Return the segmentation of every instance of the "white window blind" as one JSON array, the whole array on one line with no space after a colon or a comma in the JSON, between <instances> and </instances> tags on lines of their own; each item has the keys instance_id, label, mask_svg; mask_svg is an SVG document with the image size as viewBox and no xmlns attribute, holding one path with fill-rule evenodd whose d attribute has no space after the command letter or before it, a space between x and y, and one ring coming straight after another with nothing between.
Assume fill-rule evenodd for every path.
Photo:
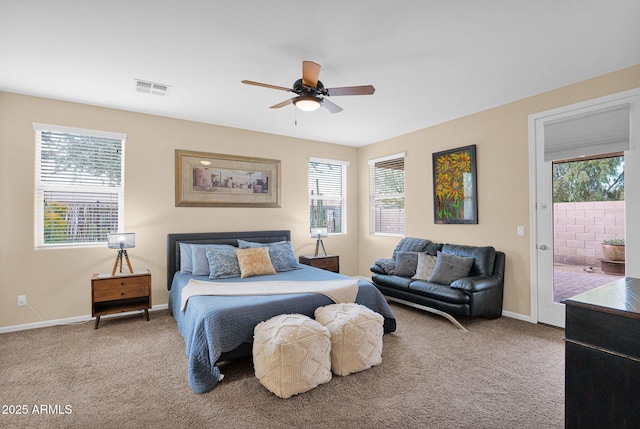
<instances>
[{"instance_id":1,"label":"white window blind","mask_svg":"<svg viewBox=\"0 0 640 429\"><path fill-rule=\"evenodd\" d=\"M606 154L629 150L630 144L630 105L626 104L614 107L545 122L544 127L544 158L545 162Z\"/></svg>"},{"instance_id":2,"label":"white window blind","mask_svg":"<svg viewBox=\"0 0 640 429\"><path fill-rule=\"evenodd\" d=\"M370 232L373 234L404 235L405 227L405 209L404 152L386 157L369 161L370 171Z\"/></svg>"},{"instance_id":3,"label":"white window blind","mask_svg":"<svg viewBox=\"0 0 640 429\"><path fill-rule=\"evenodd\" d=\"M72 246L107 243L107 233L123 230L124 174L124 142L126 138L124 134L87 130L40 124L34 124L37 145L36 234L36 247L48 247Z\"/></svg>"},{"instance_id":4,"label":"white window blind","mask_svg":"<svg viewBox=\"0 0 640 429\"><path fill-rule=\"evenodd\" d=\"M346 234L346 167L350 164L347 162L314 158L310 158L308 166L310 213L310 228L327 226L329 234Z\"/></svg>"}]
</instances>

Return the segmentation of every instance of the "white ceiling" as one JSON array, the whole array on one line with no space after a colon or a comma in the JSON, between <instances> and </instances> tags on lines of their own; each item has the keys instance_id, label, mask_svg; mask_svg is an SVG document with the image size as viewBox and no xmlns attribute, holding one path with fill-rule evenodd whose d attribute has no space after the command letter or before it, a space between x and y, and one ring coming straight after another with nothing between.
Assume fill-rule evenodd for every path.
<instances>
[{"instance_id":1,"label":"white ceiling","mask_svg":"<svg viewBox=\"0 0 640 429\"><path fill-rule=\"evenodd\" d=\"M569 84L640 63L640 0L359 0L268 0L0 0L0 90L334 143L357 146L373 143ZM242 78L287 87L301 76L301 60L312 60L322 65L320 80L328 87L372 84L377 89L374 95L334 97L330 99L345 110L334 115L324 109L310 113L298 111L291 105L277 110L268 107L291 97L291 93L240 84ZM134 92L134 78L171 85L168 98Z\"/></svg>"}]
</instances>

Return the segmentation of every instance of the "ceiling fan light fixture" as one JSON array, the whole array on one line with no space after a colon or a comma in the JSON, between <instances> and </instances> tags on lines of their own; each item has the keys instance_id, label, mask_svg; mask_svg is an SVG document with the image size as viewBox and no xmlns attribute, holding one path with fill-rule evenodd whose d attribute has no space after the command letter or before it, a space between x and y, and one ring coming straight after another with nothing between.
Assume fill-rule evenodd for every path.
<instances>
[{"instance_id":1,"label":"ceiling fan light fixture","mask_svg":"<svg viewBox=\"0 0 640 429\"><path fill-rule=\"evenodd\" d=\"M293 101L294 105L299 109L303 111L310 112L317 110L321 107L321 99L313 96L298 96Z\"/></svg>"}]
</instances>

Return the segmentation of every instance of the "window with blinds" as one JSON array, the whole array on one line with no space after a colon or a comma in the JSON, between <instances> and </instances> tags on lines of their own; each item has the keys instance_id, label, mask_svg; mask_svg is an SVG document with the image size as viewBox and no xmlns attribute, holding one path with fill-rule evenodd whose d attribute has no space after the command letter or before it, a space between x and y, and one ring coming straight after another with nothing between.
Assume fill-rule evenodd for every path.
<instances>
[{"instance_id":1,"label":"window with blinds","mask_svg":"<svg viewBox=\"0 0 640 429\"><path fill-rule=\"evenodd\" d=\"M310 215L310 228L326 226L329 234L346 234L346 168L349 162L311 158L308 165L309 191Z\"/></svg>"},{"instance_id":2,"label":"window with blinds","mask_svg":"<svg viewBox=\"0 0 640 429\"><path fill-rule=\"evenodd\" d=\"M87 130L40 124L34 124L37 145L36 216L36 248L88 245L107 242L107 233L123 230L124 172L124 159L123 152L126 135L115 133Z\"/></svg>"},{"instance_id":3,"label":"window with blinds","mask_svg":"<svg viewBox=\"0 0 640 429\"><path fill-rule=\"evenodd\" d=\"M386 157L369 161L370 171L370 234L404 235L405 227L405 209L404 152Z\"/></svg>"}]
</instances>

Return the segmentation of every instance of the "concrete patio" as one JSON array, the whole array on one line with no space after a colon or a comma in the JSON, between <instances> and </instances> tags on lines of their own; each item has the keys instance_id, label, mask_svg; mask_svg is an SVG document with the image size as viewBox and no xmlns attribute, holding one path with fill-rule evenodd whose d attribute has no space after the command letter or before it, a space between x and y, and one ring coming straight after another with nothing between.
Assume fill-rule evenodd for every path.
<instances>
[{"instance_id":1,"label":"concrete patio","mask_svg":"<svg viewBox=\"0 0 640 429\"><path fill-rule=\"evenodd\" d=\"M559 264L557 262L554 266L554 301L558 302L584 292L622 278L622 277L603 273L600 267L592 266L593 272L589 272L585 271L585 266Z\"/></svg>"}]
</instances>

